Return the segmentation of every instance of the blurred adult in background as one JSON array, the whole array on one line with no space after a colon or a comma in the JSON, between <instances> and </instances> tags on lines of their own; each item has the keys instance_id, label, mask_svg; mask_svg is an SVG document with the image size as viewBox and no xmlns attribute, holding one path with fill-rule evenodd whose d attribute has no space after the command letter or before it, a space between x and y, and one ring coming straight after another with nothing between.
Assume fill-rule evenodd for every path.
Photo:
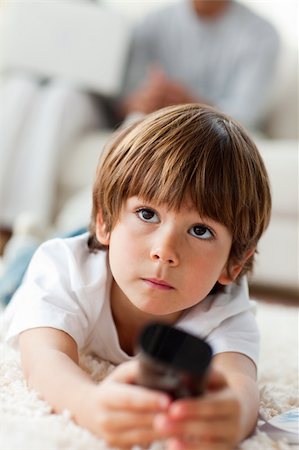
<instances>
[{"instance_id":1,"label":"blurred adult in background","mask_svg":"<svg viewBox=\"0 0 299 450\"><path fill-rule=\"evenodd\" d=\"M137 111L147 113L168 105L190 102L201 102L212 105L237 119L249 129L257 129L261 126L272 84L279 47L278 33L268 22L243 5L233 0L181 0L149 14L135 29L127 74L124 87L121 112L125 116Z\"/></svg>"}]
</instances>

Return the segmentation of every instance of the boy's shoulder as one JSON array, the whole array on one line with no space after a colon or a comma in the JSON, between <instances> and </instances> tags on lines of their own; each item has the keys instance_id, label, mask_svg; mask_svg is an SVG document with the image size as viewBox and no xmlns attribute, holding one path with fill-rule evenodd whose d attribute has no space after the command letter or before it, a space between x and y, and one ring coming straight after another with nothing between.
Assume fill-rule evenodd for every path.
<instances>
[{"instance_id":1,"label":"boy's shoulder","mask_svg":"<svg viewBox=\"0 0 299 450\"><path fill-rule=\"evenodd\" d=\"M41 243L36 250L32 259L33 263L37 259L43 259L45 258L56 263L59 266L61 261L61 263L73 263L77 260L81 260L83 255L87 256L88 252L87 239L87 234L82 235L73 237L57 237L51 238Z\"/></svg>"},{"instance_id":2,"label":"boy's shoulder","mask_svg":"<svg viewBox=\"0 0 299 450\"><path fill-rule=\"evenodd\" d=\"M94 284L98 282L99 274L103 275L107 272L106 255L106 251L99 251L93 254L88 247L88 232L74 237L58 238L53 238L46 241L39 246L33 257L29 268L29 272L33 272L44 271L45 275L56 274L62 277L69 278L72 283L76 284L77 288Z\"/></svg>"},{"instance_id":3,"label":"boy's shoulder","mask_svg":"<svg viewBox=\"0 0 299 450\"><path fill-rule=\"evenodd\" d=\"M83 258L87 258L90 253L88 246L88 233L84 233L79 235L70 237L55 237L47 240L40 244L37 249L36 254L45 254L51 256L55 259L59 260L65 256L73 256L74 259L79 261Z\"/></svg>"},{"instance_id":4,"label":"boy's shoulder","mask_svg":"<svg viewBox=\"0 0 299 450\"><path fill-rule=\"evenodd\" d=\"M200 332L201 336L205 337L207 336L222 323L233 317L238 317L238 316L248 312L254 313L254 302L251 302L249 298L247 278L243 276L238 283L232 283L229 285L224 287L224 289L207 296L204 300L188 310L182 317L179 322L178 325L190 332L194 332L200 324Z\"/></svg>"}]
</instances>

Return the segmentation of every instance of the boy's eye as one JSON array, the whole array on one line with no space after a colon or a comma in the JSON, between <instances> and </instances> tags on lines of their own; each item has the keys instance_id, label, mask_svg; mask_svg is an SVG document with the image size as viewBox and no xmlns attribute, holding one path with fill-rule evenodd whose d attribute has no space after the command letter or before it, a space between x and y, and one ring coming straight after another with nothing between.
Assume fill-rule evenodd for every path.
<instances>
[{"instance_id":1,"label":"boy's eye","mask_svg":"<svg viewBox=\"0 0 299 450\"><path fill-rule=\"evenodd\" d=\"M141 220L152 223L158 223L159 220L157 215L155 211L149 208L141 208L136 211L137 215Z\"/></svg>"},{"instance_id":2,"label":"boy's eye","mask_svg":"<svg viewBox=\"0 0 299 450\"><path fill-rule=\"evenodd\" d=\"M202 239L210 239L214 237L214 235L212 231L207 227L204 225L194 225L189 231L192 236Z\"/></svg>"}]
</instances>

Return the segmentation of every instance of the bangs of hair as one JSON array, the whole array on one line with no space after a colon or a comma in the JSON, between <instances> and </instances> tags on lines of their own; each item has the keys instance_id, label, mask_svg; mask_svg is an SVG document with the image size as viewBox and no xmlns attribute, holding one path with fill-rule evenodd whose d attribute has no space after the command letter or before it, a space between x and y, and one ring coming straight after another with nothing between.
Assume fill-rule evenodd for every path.
<instances>
[{"instance_id":1,"label":"bangs of hair","mask_svg":"<svg viewBox=\"0 0 299 450\"><path fill-rule=\"evenodd\" d=\"M172 111L171 120L166 112L162 115L157 114L156 120L145 120L137 125L123 137L119 150L110 159L108 168L102 167L102 180L105 173L109 173L110 180L106 184L103 196L108 201L101 204L106 209L113 209L113 214L118 210L124 199L136 195L147 201L151 201L157 204L167 204L169 208L178 209L188 197L199 213L221 222L230 228L235 214L239 213L243 206L243 177L248 170L240 178L239 158L227 131L223 120L218 117L212 121L213 113L200 111L190 114L190 107L183 116L181 113L175 118ZM110 198L115 198L112 206Z\"/></svg>"}]
</instances>

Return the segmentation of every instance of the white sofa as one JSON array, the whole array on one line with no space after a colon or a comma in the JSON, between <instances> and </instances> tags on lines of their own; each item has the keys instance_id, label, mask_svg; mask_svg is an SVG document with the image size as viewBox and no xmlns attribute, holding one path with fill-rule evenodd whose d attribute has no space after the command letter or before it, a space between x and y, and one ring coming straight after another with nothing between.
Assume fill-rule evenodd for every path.
<instances>
[{"instance_id":1,"label":"white sofa","mask_svg":"<svg viewBox=\"0 0 299 450\"><path fill-rule=\"evenodd\" d=\"M298 142L295 140L281 140L257 139L256 141L266 165L269 174L272 190L272 196L273 204L271 221L269 227L260 242L259 249L259 253L256 260L256 264L251 283L256 287L265 288L269 287L287 291L293 294L299 294L298 287L298 239L299 235L298 220Z\"/></svg>"},{"instance_id":2,"label":"white sofa","mask_svg":"<svg viewBox=\"0 0 299 450\"><path fill-rule=\"evenodd\" d=\"M295 51L288 52L284 51L280 65L281 69L278 79L272 104L269 109L268 118L264 134L255 138L264 159L270 175L273 194L273 212L270 226L260 243L255 272L251 280L252 285L286 290L298 293L298 143L297 128L298 124L297 103L297 61ZM57 232L67 231L78 226L86 225L90 214L91 200L91 186L98 158L110 134L110 130L95 130L81 136L70 148L66 148L58 177L57 206L53 226ZM85 8L96 8L93 4L79 2L76 7ZM74 73L71 82L75 85L77 80L82 86L82 77L78 80ZM67 78L69 71L64 65L64 72L60 74ZM85 71L84 85L88 87L88 78ZM40 59L38 63L40 69Z\"/></svg>"}]
</instances>

